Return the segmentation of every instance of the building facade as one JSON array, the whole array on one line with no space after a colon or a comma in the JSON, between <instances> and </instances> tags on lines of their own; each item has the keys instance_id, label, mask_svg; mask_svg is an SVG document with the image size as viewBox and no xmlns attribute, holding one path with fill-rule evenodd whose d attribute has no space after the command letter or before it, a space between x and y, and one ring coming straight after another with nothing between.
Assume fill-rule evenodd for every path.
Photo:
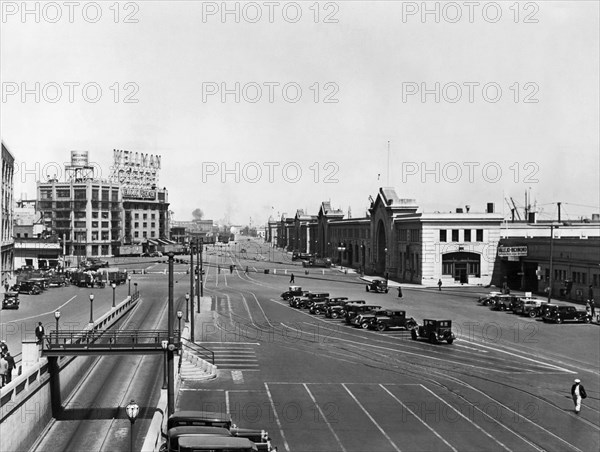
<instances>
[{"instance_id":1,"label":"building facade","mask_svg":"<svg viewBox=\"0 0 600 452\"><path fill-rule=\"evenodd\" d=\"M110 181L92 178L86 179L77 178L66 182L60 182L55 180L44 183L37 183L38 203L37 208L41 214L45 227L61 240L66 258L66 266L75 265L87 257L113 256L116 252L117 248L121 243L122 229L122 204L120 186Z\"/></svg>"},{"instance_id":2,"label":"building facade","mask_svg":"<svg viewBox=\"0 0 600 452\"><path fill-rule=\"evenodd\" d=\"M14 267L14 250L13 227L14 203L14 157L2 141L1 146L1 169L2 173L1 178L1 195L0 218L0 248L1 288L12 282Z\"/></svg>"},{"instance_id":3,"label":"building facade","mask_svg":"<svg viewBox=\"0 0 600 452\"><path fill-rule=\"evenodd\" d=\"M169 223L169 210L168 193L165 188L157 189L145 190L141 193L123 191L123 210L124 214L123 243L127 245L132 244L141 244L145 243L149 240L165 240L170 238Z\"/></svg>"}]
</instances>

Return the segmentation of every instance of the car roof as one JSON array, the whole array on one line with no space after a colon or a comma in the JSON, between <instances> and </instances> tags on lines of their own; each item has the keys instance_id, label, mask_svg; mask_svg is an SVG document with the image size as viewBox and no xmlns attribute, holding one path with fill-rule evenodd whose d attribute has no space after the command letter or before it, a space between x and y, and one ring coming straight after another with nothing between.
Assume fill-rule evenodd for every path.
<instances>
[{"instance_id":1,"label":"car roof","mask_svg":"<svg viewBox=\"0 0 600 452\"><path fill-rule=\"evenodd\" d=\"M203 411L189 410L175 411L169 418L169 420L176 419L202 420L217 421L226 421L231 422L231 417L225 413L219 412Z\"/></svg>"},{"instance_id":2,"label":"car roof","mask_svg":"<svg viewBox=\"0 0 600 452\"><path fill-rule=\"evenodd\" d=\"M221 437L217 436L211 437L190 435L183 437L179 440L179 447L192 449L193 451L212 450L222 448L229 450L247 450L256 451L258 450L255 444L247 438L233 437Z\"/></svg>"},{"instance_id":3,"label":"car roof","mask_svg":"<svg viewBox=\"0 0 600 452\"><path fill-rule=\"evenodd\" d=\"M179 426L173 427L169 429L168 434L170 437L182 435L196 434L197 435L225 436L233 436L230 430L226 428L220 427L207 426L187 425Z\"/></svg>"}]
</instances>

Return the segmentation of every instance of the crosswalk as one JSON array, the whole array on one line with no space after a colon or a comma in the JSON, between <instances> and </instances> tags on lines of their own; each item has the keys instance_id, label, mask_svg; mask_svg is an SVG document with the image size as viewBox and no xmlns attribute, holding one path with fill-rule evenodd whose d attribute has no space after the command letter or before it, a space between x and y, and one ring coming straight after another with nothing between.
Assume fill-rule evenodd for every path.
<instances>
[{"instance_id":1,"label":"crosswalk","mask_svg":"<svg viewBox=\"0 0 600 452\"><path fill-rule=\"evenodd\" d=\"M226 344L220 345L216 344L212 344L208 347L214 352L214 364L221 370L235 370L239 371L243 370L247 371L254 370L259 370L259 366L254 345L244 344Z\"/></svg>"}]
</instances>

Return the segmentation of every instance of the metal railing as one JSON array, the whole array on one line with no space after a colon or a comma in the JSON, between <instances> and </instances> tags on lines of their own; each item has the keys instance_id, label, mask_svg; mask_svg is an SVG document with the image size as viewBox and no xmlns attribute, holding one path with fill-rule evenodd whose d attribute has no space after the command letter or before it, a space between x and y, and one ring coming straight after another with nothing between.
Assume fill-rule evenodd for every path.
<instances>
[{"instance_id":1,"label":"metal railing","mask_svg":"<svg viewBox=\"0 0 600 452\"><path fill-rule=\"evenodd\" d=\"M211 350L205 347L190 341L182 337L181 340L181 348L182 352L186 350L195 354L204 359L214 365L214 352Z\"/></svg>"},{"instance_id":2,"label":"metal railing","mask_svg":"<svg viewBox=\"0 0 600 452\"><path fill-rule=\"evenodd\" d=\"M72 331L60 331L53 330L45 338L44 350L53 350L58 348L62 350L89 348L108 349L131 348L150 348L154 349L162 347L162 341L169 341L168 331L164 330L94 330ZM174 330L173 334L174 344L179 349L179 330Z\"/></svg>"}]
</instances>

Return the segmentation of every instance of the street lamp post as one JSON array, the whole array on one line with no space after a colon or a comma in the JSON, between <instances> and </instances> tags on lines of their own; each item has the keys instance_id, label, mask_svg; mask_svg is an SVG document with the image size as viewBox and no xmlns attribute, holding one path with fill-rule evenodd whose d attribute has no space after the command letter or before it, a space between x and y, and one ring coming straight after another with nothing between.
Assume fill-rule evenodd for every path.
<instances>
[{"instance_id":1,"label":"street lamp post","mask_svg":"<svg viewBox=\"0 0 600 452\"><path fill-rule=\"evenodd\" d=\"M112 308L116 308L115 301L116 283L114 281L111 285L111 286L113 290L112 307Z\"/></svg>"},{"instance_id":2,"label":"street lamp post","mask_svg":"<svg viewBox=\"0 0 600 452\"><path fill-rule=\"evenodd\" d=\"M550 224L550 255L549 268L548 291L548 303L552 302L551 301L552 292L553 276L553 250L554 236L553 234L554 224Z\"/></svg>"},{"instance_id":3,"label":"street lamp post","mask_svg":"<svg viewBox=\"0 0 600 452\"><path fill-rule=\"evenodd\" d=\"M181 321L183 314L183 312L179 310L177 312L178 324L179 332L178 337L179 335L178 340L179 344L181 344L181 336L182 332L181 327Z\"/></svg>"},{"instance_id":4,"label":"street lamp post","mask_svg":"<svg viewBox=\"0 0 600 452\"><path fill-rule=\"evenodd\" d=\"M59 328L59 319L61 315L61 312L58 310L54 312L54 314L56 321L56 344L58 344L59 340L58 334Z\"/></svg>"},{"instance_id":5,"label":"street lamp post","mask_svg":"<svg viewBox=\"0 0 600 452\"><path fill-rule=\"evenodd\" d=\"M126 413L129 419L131 424L130 435L130 452L133 452L133 442L134 444L133 435L133 427L136 419L139 413L139 405L132 399L130 403L126 407Z\"/></svg>"},{"instance_id":6,"label":"street lamp post","mask_svg":"<svg viewBox=\"0 0 600 452\"><path fill-rule=\"evenodd\" d=\"M92 324L94 323L93 318L93 306L94 294L90 294L89 296L90 304L90 318L89 323Z\"/></svg>"},{"instance_id":7,"label":"street lamp post","mask_svg":"<svg viewBox=\"0 0 600 452\"><path fill-rule=\"evenodd\" d=\"M189 304L190 294L188 293L185 294L186 304L186 322L189 322Z\"/></svg>"},{"instance_id":8,"label":"street lamp post","mask_svg":"<svg viewBox=\"0 0 600 452\"><path fill-rule=\"evenodd\" d=\"M131 296L131 275L128 275L128 285L129 283L128 290L128 295Z\"/></svg>"},{"instance_id":9,"label":"street lamp post","mask_svg":"<svg viewBox=\"0 0 600 452\"><path fill-rule=\"evenodd\" d=\"M163 357L164 355L163 364L164 371L163 374L163 384L162 389L167 389L168 385L167 380L168 380L167 373L167 351L169 342L168 340L164 340L162 341L161 342L161 346L163 350Z\"/></svg>"}]
</instances>

